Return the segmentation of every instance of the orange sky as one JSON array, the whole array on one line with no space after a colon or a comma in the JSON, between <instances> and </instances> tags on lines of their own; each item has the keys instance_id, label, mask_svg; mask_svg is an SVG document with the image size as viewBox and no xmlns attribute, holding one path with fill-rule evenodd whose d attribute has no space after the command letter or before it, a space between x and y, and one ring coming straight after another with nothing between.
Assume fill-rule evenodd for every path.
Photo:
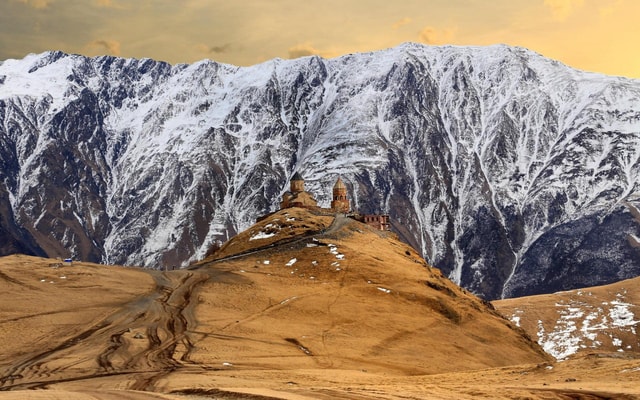
<instances>
[{"instance_id":1,"label":"orange sky","mask_svg":"<svg viewBox=\"0 0 640 400\"><path fill-rule=\"evenodd\" d=\"M503 43L525 47L579 69L640 79L640 0L634 0L288 0L0 0L0 59L23 58L26 54L54 50L90 55L108 54L126 57L149 57L174 63L191 62L205 58L238 65L252 65L275 57L288 58L314 54L332 58L346 53L383 49L409 41L430 44L483 45Z\"/></svg>"}]
</instances>

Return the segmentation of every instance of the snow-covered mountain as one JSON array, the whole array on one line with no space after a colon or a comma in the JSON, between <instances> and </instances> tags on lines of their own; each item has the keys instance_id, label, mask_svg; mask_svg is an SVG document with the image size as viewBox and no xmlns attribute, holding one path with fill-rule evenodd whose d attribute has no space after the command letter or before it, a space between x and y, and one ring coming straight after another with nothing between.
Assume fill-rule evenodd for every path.
<instances>
[{"instance_id":1,"label":"snow-covered mountain","mask_svg":"<svg viewBox=\"0 0 640 400\"><path fill-rule=\"evenodd\" d=\"M2 251L79 257L86 260L153 267L181 264L202 257L214 242L223 241L252 224L257 216L275 210L293 172L299 171L322 204L329 205L330 188L339 174L348 185L354 204L363 212L389 212L396 230L457 283L489 299L553 291L611 282L640 274L640 202L636 194L640 180L640 81L576 71L525 49L502 46L480 47L431 47L409 43L392 49L325 60L318 57L272 61L246 68L208 61L174 66L158 61L70 55L54 51L0 64L0 240Z\"/></svg>"}]
</instances>

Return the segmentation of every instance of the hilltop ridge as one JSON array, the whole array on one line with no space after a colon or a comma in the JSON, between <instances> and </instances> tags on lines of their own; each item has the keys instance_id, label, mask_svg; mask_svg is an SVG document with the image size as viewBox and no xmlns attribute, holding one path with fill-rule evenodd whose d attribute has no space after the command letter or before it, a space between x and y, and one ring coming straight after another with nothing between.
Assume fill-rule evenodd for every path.
<instances>
[{"instance_id":1,"label":"hilltop ridge","mask_svg":"<svg viewBox=\"0 0 640 400\"><path fill-rule=\"evenodd\" d=\"M254 320L257 313L259 322L248 322L237 327L241 333L246 329L271 337L277 326L318 357L314 361L304 359L312 365L320 359L335 368L364 368L375 370L384 366L409 373L432 373L462 369L490 367L546 359L546 355L520 331L501 317L486 303L450 282L440 271L429 266L414 249L398 240L394 233L379 230L340 215L315 215L307 209L289 208L275 213L229 241L210 257L192 267L238 272L251 281L252 299L239 307ZM437 348L438 352L422 358L416 351L425 348ZM210 301L211 305L221 306L219 287ZM232 353L241 360L243 352L237 348ZM232 324L224 328L232 331L237 328ZM354 354L346 358L345 349ZM246 309L254 309L255 315Z\"/></svg>"}]
</instances>

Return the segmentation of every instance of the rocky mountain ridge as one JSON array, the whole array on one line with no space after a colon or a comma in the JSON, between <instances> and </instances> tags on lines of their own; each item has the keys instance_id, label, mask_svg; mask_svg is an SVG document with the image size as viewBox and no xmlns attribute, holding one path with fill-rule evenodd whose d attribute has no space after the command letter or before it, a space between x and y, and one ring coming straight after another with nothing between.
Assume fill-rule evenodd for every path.
<instances>
[{"instance_id":1,"label":"rocky mountain ridge","mask_svg":"<svg viewBox=\"0 0 640 400\"><path fill-rule=\"evenodd\" d=\"M272 61L244 68L209 61L174 66L148 59L94 58L50 52L0 64L0 195L2 251L77 257L90 261L159 267L182 264L202 258L215 241L223 241L251 225L257 216L275 210L293 172L301 172L310 191L328 205L331 184L339 174L348 185L353 205L363 212L388 212L399 234L460 285L487 298L509 297L601 284L639 275L640 265L637 192L640 151L640 81L580 72L524 49L505 46L477 47L434 47L406 44L385 51L349 55L329 60L313 57Z\"/></svg>"}]
</instances>

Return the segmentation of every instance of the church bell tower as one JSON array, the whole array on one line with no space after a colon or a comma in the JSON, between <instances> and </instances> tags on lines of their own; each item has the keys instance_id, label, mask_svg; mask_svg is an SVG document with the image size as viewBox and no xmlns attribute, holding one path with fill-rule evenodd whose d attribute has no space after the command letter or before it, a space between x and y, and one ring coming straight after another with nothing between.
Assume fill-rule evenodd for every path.
<instances>
[{"instance_id":1,"label":"church bell tower","mask_svg":"<svg viewBox=\"0 0 640 400\"><path fill-rule=\"evenodd\" d=\"M304 192L304 180L301 175L297 171L291 179L290 184L290 191L295 194L296 193Z\"/></svg>"},{"instance_id":2,"label":"church bell tower","mask_svg":"<svg viewBox=\"0 0 640 400\"><path fill-rule=\"evenodd\" d=\"M331 203L331 208L338 212L342 212L346 213L350 211L350 203L347 196L347 187L339 176L333 188L333 199Z\"/></svg>"}]
</instances>

